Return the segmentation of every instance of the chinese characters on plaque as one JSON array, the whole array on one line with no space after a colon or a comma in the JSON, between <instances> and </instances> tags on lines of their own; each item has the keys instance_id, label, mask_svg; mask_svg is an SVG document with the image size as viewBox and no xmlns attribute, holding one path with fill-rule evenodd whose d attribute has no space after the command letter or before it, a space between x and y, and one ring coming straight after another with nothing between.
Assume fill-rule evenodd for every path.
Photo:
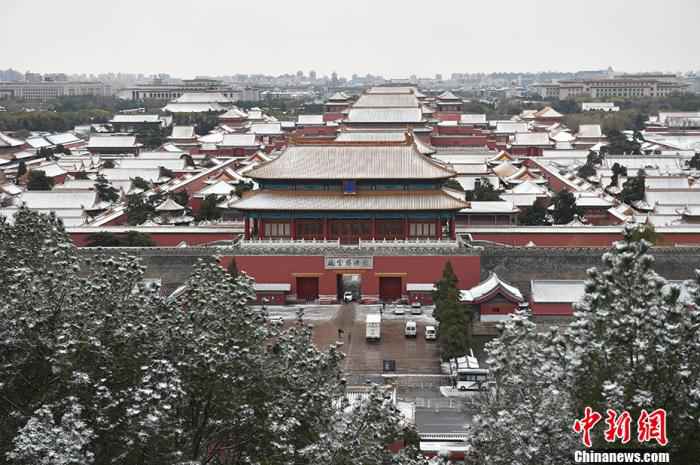
<instances>
[{"instance_id":1,"label":"chinese characters on plaque","mask_svg":"<svg viewBox=\"0 0 700 465\"><path fill-rule=\"evenodd\" d=\"M373 257L325 257L325 269L373 269Z\"/></svg>"}]
</instances>

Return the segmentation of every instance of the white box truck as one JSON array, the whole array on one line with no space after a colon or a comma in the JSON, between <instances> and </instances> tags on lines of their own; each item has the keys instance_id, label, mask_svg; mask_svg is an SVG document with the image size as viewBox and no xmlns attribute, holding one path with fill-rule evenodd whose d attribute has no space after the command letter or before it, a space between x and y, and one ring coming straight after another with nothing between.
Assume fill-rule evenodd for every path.
<instances>
[{"instance_id":1,"label":"white box truck","mask_svg":"<svg viewBox=\"0 0 700 465\"><path fill-rule=\"evenodd\" d=\"M379 340L381 337L381 314L375 313L366 315L366 340Z\"/></svg>"}]
</instances>

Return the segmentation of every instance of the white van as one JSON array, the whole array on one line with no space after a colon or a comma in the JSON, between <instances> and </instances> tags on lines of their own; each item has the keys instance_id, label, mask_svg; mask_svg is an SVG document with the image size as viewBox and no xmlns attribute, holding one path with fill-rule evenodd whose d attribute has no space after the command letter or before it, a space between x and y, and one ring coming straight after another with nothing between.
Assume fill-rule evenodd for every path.
<instances>
[{"instance_id":1,"label":"white van","mask_svg":"<svg viewBox=\"0 0 700 465\"><path fill-rule=\"evenodd\" d=\"M428 340L436 340L437 336L436 329L434 326L426 326L425 329L425 339Z\"/></svg>"},{"instance_id":2,"label":"white van","mask_svg":"<svg viewBox=\"0 0 700 465\"><path fill-rule=\"evenodd\" d=\"M417 331L416 322L410 320L405 323L405 328L404 333L406 337L416 337L417 333Z\"/></svg>"},{"instance_id":3,"label":"white van","mask_svg":"<svg viewBox=\"0 0 700 465\"><path fill-rule=\"evenodd\" d=\"M366 315L366 340L379 340L381 337L381 314L376 313Z\"/></svg>"}]
</instances>

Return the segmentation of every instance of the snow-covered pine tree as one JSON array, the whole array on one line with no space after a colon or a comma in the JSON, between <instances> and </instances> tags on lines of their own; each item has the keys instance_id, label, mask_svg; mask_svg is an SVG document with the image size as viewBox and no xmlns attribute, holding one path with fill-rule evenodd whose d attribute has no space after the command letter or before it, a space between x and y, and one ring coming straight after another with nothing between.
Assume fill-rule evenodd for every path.
<instances>
[{"instance_id":1,"label":"snow-covered pine tree","mask_svg":"<svg viewBox=\"0 0 700 465\"><path fill-rule=\"evenodd\" d=\"M311 344L311 330L300 319L290 330L268 320L265 312L248 306L254 295L250 279L243 273L234 278L215 262L200 262L179 297L166 301L142 285L144 269L137 260L125 256L80 260L59 219L21 209L11 224L0 220L0 260L6 267L0 277L0 454L14 464L71 465L107 464L164 465L187 462L202 464L274 464L309 465L317 463L315 453L325 448L342 449L334 463L372 463L355 459L376 453L375 463L414 464L413 458L388 454L385 447L400 435L400 414L387 400L374 398L348 415L337 407L346 389L339 366L343 356L334 346L320 351ZM357 433L347 442L349 424Z\"/></svg>"},{"instance_id":2,"label":"snow-covered pine tree","mask_svg":"<svg viewBox=\"0 0 700 465\"><path fill-rule=\"evenodd\" d=\"M303 450L304 463L313 464L344 465L418 465L426 463L415 450L408 448L397 455L391 452L388 447L393 441L400 441L411 431L412 425L406 424L397 408L393 405L390 394L374 384L369 390L367 398L351 402L345 397L337 401L331 429L321 436L320 440Z\"/></svg>"},{"instance_id":3,"label":"snow-covered pine tree","mask_svg":"<svg viewBox=\"0 0 700 465\"><path fill-rule=\"evenodd\" d=\"M14 216L14 224L0 222L0 262L6 264L0 279L0 399L0 456L15 450L14 458L21 463L39 463L54 464L71 463L77 449L65 447L64 438L75 437L81 441L80 450L83 462L108 463L116 459L121 463L141 463L145 456L158 458L153 446L164 434L161 428L174 398L178 393L179 380L172 366L160 359L162 338L162 319L166 310L157 296L139 286L143 277L143 268L136 260L125 257L96 259L91 263L81 263L59 220L22 209ZM56 433L62 439L52 440L43 433L68 426L67 415L73 415L85 424L81 431Z\"/></svg>"},{"instance_id":4,"label":"snow-covered pine tree","mask_svg":"<svg viewBox=\"0 0 700 465\"><path fill-rule=\"evenodd\" d=\"M569 384L577 402L577 413L582 413L585 405L601 412L608 408L630 411L635 420L642 409L652 410L666 408L669 442L675 463L691 463L700 456L700 344L700 316L697 283L685 283L689 298L681 298L681 288L668 282L653 270L654 260L649 253L650 244L643 240L635 240L635 230L629 226L625 231L625 237L603 256L604 269L589 269L585 297L575 308L575 318L569 330L572 372Z\"/></svg>"},{"instance_id":5,"label":"snow-covered pine tree","mask_svg":"<svg viewBox=\"0 0 700 465\"><path fill-rule=\"evenodd\" d=\"M487 346L489 368L495 385L478 400L476 417L470 430L475 462L507 465L570 463L572 451L581 448L578 436L572 433L573 421L582 417L585 406L604 414L606 410L629 411L635 422L642 408L651 411L662 407L668 412L667 429L673 462L684 465L695 463L700 455L700 338L700 273L696 272L696 282L685 282L683 292L675 285L670 284L653 270L653 257L649 255L650 243L639 239L632 227L625 229L625 237L603 256L603 268L589 270L585 297L575 307L574 319L564 332L536 333L534 324L520 314L504 324L502 334ZM607 447L602 435L606 425L602 421L592 433L593 446ZM634 434L628 447L639 447Z\"/></svg>"},{"instance_id":6,"label":"snow-covered pine tree","mask_svg":"<svg viewBox=\"0 0 700 465\"><path fill-rule=\"evenodd\" d=\"M449 261L444 265L443 273L440 280L435 284L435 288L432 294L433 302L435 306L434 317L440 322L440 309L444 301L447 301L449 290L457 290L458 280L450 261Z\"/></svg>"},{"instance_id":7,"label":"snow-covered pine tree","mask_svg":"<svg viewBox=\"0 0 700 465\"><path fill-rule=\"evenodd\" d=\"M476 411L472 422L468 427L468 434L473 453L468 463L498 465L559 465L572 462L571 452L578 443L577 438L571 433L572 403L565 386L566 362L566 346L555 329L540 334L525 311L519 311L509 321L502 323L500 336L487 344L488 357L487 363L493 384L488 390L479 394L475 401Z\"/></svg>"},{"instance_id":8,"label":"snow-covered pine tree","mask_svg":"<svg viewBox=\"0 0 700 465\"><path fill-rule=\"evenodd\" d=\"M234 278L218 264L203 262L197 265L183 292L171 306L172 321L168 325L171 330L169 356L182 374L185 393L180 407L185 420L180 446L186 459L207 461L215 458L223 463L260 463L275 458L271 463L293 463L298 448L305 447L329 427L333 397L339 394L341 354L333 347L325 351L318 351L311 343L311 332L300 322L288 332L269 320L265 312L248 306L254 296L250 279L243 273Z\"/></svg>"}]
</instances>

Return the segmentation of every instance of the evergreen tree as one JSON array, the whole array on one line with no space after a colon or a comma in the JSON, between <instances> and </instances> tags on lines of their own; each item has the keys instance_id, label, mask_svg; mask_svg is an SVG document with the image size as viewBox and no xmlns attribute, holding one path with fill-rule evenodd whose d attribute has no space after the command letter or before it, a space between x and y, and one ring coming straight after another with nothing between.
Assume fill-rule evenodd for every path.
<instances>
[{"instance_id":1,"label":"evergreen tree","mask_svg":"<svg viewBox=\"0 0 700 465\"><path fill-rule=\"evenodd\" d=\"M30 170L27 183L27 190L32 191L47 191L52 189L54 185L54 180L46 176L44 171L38 170Z\"/></svg>"},{"instance_id":2,"label":"evergreen tree","mask_svg":"<svg viewBox=\"0 0 700 465\"><path fill-rule=\"evenodd\" d=\"M686 165L690 168L698 170L700 170L700 152L696 152L691 159L686 161Z\"/></svg>"},{"instance_id":3,"label":"evergreen tree","mask_svg":"<svg viewBox=\"0 0 700 465\"><path fill-rule=\"evenodd\" d=\"M555 195L553 199L554 210L552 215L555 224L566 224L572 221L577 214L580 218L583 214L583 209L577 206L575 197L570 191L562 190Z\"/></svg>"},{"instance_id":4,"label":"evergreen tree","mask_svg":"<svg viewBox=\"0 0 700 465\"><path fill-rule=\"evenodd\" d=\"M21 160L18 165L17 176L18 179L24 176L27 172L26 163L22 160Z\"/></svg>"},{"instance_id":5,"label":"evergreen tree","mask_svg":"<svg viewBox=\"0 0 700 465\"><path fill-rule=\"evenodd\" d=\"M457 180L453 179L449 179L444 183L443 187L451 189L458 191L464 191L463 187L462 186Z\"/></svg>"},{"instance_id":6,"label":"evergreen tree","mask_svg":"<svg viewBox=\"0 0 700 465\"><path fill-rule=\"evenodd\" d=\"M151 219L155 214L155 206L153 200L143 195L129 195L127 201L126 209L127 215L127 224L134 226L139 225Z\"/></svg>"},{"instance_id":7,"label":"evergreen tree","mask_svg":"<svg viewBox=\"0 0 700 465\"><path fill-rule=\"evenodd\" d=\"M215 194L208 194L204 199L201 204L200 209L196 217L197 221L207 221L216 220L222 217L221 212L217 206L219 202L218 196Z\"/></svg>"},{"instance_id":8,"label":"evergreen tree","mask_svg":"<svg viewBox=\"0 0 700 465\"><path fill-rule=\"evenodd\" d=\"M135 259L106 257L82 264L60 221L53 216L38 215L23 208L16 214L14 224L0 223L0 262L8 264L7 272L0 275L0 399L0 456L21 463L80 464L117 462L127 464L143 463L144 457L152 457L152 464L176 459L167 451L161 451L160 440L172 434L163 429L181 389L174 365L165 358L162 348L164 334L162 323L170 310L160 304L158 296L140 289L144 269Z\"/></svg>"},{"instance_id":9,"label":"evergreen tree","mask_svg":"<svg viewBox=\"0 0 700 465\"><path fill-rule=\"evenodd\" d=\"M700 317L697 285L688 285L690 298L682 301L678 286L671 285L653 270L654 259L648 254L649 243L634 239L635 228L629 227L625 231L625 238L603 256L604 269L589 269L585 298L576 307L575 321L570 325L568 337L571 342L571 373L570 388L576 401L577 414L582 413L585 406L603 411L607 409L628 410L636 419L642 409L664 408L667 412L668 435L674 463L683 464L694 462L700 455L700 378L696 375L700 370ZM605 445L599 437L598 444Z\"/></svg>"},{"instance_id":10,"label":"evergreen tree","mask_svg":"<svg viewBox=\"0 0 700 465\"><path fill-rule=\"evenodd\" d=\"M132 180L132 184L134 188L140 189L144 191L147 191L151 189L151 187L150 183L142 178L137 176L138 177L133 178Z\"/></svg>"},{"instance_id":11,"label":"evergreen tree","mask_svg":"<svg viewBox=\"0 0 700 465\"><path fill-rule=\"evenodd\" d=\"M435 307L434 316L439 323L440 320L440 309L448 299L448 295L451 289L457 289L458 284L458 280L450 261L447 261L444 267L441 279L435 284L435 288L432 293L433 303Z\"/></svg>"},{"instance_id":12,"label":"evergreen tree","mask_svg":"<svg viewBox=\"0 0 700 465\"><path fill-rule=\"evenodd\" d=\"M578 176L584 179L595 175L596 173L596 166L600 164L601 160L601 157L591 150L587 156L586 163L580 167L577 172Z\"/></svg>"},{"instance_id":13,"label":"evergreen tree","mask_svg":"<svg viewBox=\"0 0 700 465\"><path fill-rule=\"evenodd\" d=\"M156 245L152 237L148 234L132 230L129 230L124 237L120 240L121 246L126 247L152 247Z\"/></svg>"},{"instance_id":14,"label":"evergreen tree","mask_svg":"<svg viewBox=\"0 0 700 465\"><path fill-rule=\"evenodd\" d=\"M615 162L612 167L612 173L611 182L609 186L616 187L618 186L619 176L627 177L627 169L626 167Z\"/></svg>"},{"instance_id":15,"label":"evergreen tree","mask_svg":"<svg viewBox=\"0 0 700 465\"><path fill-rule=\"evenodd\" d=\"M265 311L247 306L254 296L252 282L244 273L235 278L211 260L198 263L179 296L166 300L143 284L144 268L135 258L107 256L81 260L58 218L21 209L12 223L0 221L0 262L7 265L0 278L0 457L14 463L58 465L79 464L171 465L184 462L230 464L359 465L388 463L412 465L420 462L408 454L392 455L386 446L408 435L398 411L378 387L370 389L367 400L349 405L341 369L342 353L334 346L322 351L313 347L311 328L300 319L288 330L269 319Z\"/></svg>"},{"instance_id":16,"label":"evergreen tree","mask_svg":"<svg viewBox=\"0 0 700 465\"><path fill-rule=\"evenodd\" d=\"M91 234L88 238L88 247L118 247L122 245L120 240L114 233L108 232L99 232Z\"/></svg>"},{"instance_id":17,"label":"evergreen tree","mask_svg":"<svg viewBox=\"0 0 700 465\"><path fill-rule=\"evenodd\" d=\"M585 179L595 175L596 171L595 167L587 163L578 168L577 172L577 176Z\"/></svg>"},{"instance_id":18,"label":"evergreen tree","mask_svg":"<svg viewBox=\"0 0 700 465\"><path fill-rule=\"evenodd\" d=\"M182 190L171 194L172 199L176 202L184 207L187 207L189 200L189 196L186 190Z\"/></svg>"},{"instance_id":19,"label":"evergreen tree","mask_svg":"<svg viewBox=\"0 0 700 465\"><path fill-rule=\"evenodd\" d=\"M116 188L114 188L104 176L100 174L96 179L95 188L99 200L105 202L113 203L119 201L119 194Z\"/></svg>"},{"instance_id":20,"label":"evergreen tree","mask_svg":"<svg viewBox=\"0 0 700 465\"><path fill-rule=\"evenodd\" d=\"M641 144L635 140L630 141L625 134L616 129L606 131L607 145L602 148L601 153L617 155L626 154L640 154Z\"/></svg>"},{"instance_id":21,"label":"evergreen tree","mask_svg":"<svg viewBox=\"0 0 700 465\"><path fill-rule=\"evenodd\" d=\"M246 180L242 180L235 185L235 194L240 197L246 192L247 192L253 189L253 183Z\"/></svg>"},{"instance_id":22,"label":"evergreen tree","mask_svg":"<svg viewBox=\"0 0 700 465\"><path fill-rule=\"evenodd\" d=\"M47 161L53 161L55 158L53 149L46 147L41 147L37 153L38 157L42 157Z\"/></svg>"},{"instance_id":23,"label":"evergreen tree","mask_svg":"<svg viewBox=\"0 0 700 465\"><path fill-rule=\"evenodd\" d=\"M447 293L446 299L441 302L439 311L440 319L440 324L438 328L438 342L440 347L441 359L446 360L451 358L463 356L469 352L471 345L471 339L472 311L459 301L460 293L458 289L454 288L450 288Z\"/></svg>"},{"instance_id":24,"label":"evergreen tree","mask_svg":"<svg viewBox=\"0 0 700 465\"><path fill-rule=\"evenodd\" d=\"M499 191L495 190L493 186L487 178L480 178L473 191L465 191L465 199L468 201L496 201L500 200L500 196Z\"/></svg>"},{"instance_id":25,"label":"evergreen tree","mask_svg":"<svg viewBox=\"0 0 700 465\"><path fill-rule=\"evenodd\" d=\"M641 225L634 230L630 235L630 239L633 241L639 241L644 240L648 242L653 245L657 243L660 238L653 224L650 223Z\"/></svg>"},{"instance_id":26,"label":"evergreen tree","mask_svg":"<svg viewBox=\"0 0 700 465\"><path fill-rule=\"evenodd\" d=\"M401 440L408 435L416 435L415 430L402 424L399 413L393 405L389 396L377 386L372 386L367 401L352 403L346 399L343 400L334 421L336 427L317 444L302 452L305 462L311 464L354 465L385 465L389 464L414 465L422 465L426 463L424 459L411 450L402 452L397 458L385 447L392 442ZM376 438L385 438L377 442Z\"/></svg>"},{"instance_id":27,"label":"evergreen tree","mask_svg":"<svg viewBox=\"0 0 700 465\"><path fill-rule=\"evenodd\" d=\"M572 433L573 420L582 418L585 406L603 414L609 409L621 412L628 411L633 420L630 444L608 443L603 438L604 422L592 432L593 448L654 448L656 443L639 443L634 432L641 410L666 409L669 449L674 464L683 465L694 463L700 454L700 379L696 374L700 369L700 271L696 271L696 281L683 283L687 291L683 298L679 286L670 284L653 270L654 259L649 254L649 243L635 238L636 228L626 227L624 239L603 256L603 267L589 270L583 299L575 305L574 320L561 332L553 330L540 334L523 313L504 324L500 337L487 345L488 363L493 387L482 394L476 403L478 412L469 431L474 463L487 463L495 465L570 463L572 451L581 447L578 437Z\"/></svg>"},{"instance_id":28,"label":"evergreen tree","mask_svg":"<svg viewBox=\"0 0 700 465\"><path fill-rule=\"evenodd\" d=\"M228 274L235 278L239 276L239 272L236 261L235 257L231 257L231 260L227 268Z\"/></svg>"},{"instance_id":29,"label":"evergreen tree","mask_svg":"<svg viewBox=\"0 0 700 465\"><path fill-rule=\"evenodd\" d=\"M567 367L565 345L555 329L541 334L525 312L519 311L511 319L500 325L501 335L487 344L486 349L488 354L487 365L492 384L476 398L476 413L467 432L474 452L467 463L501 465L560 465L572 462L572 451L581 446L571 429L573 419L572 401L567 389L563 388Z\"/></svg>"},{"instance_id":30,"label":"evergreen tree","mask_svg":"<svg viewBox=\"0 0 700 465\"><path fill-rule=\"evenodd\" d=\"M541 199L537 199L531 207L525 209L520 215L519 220L520 224L531 226L543 226L549 224L549 213L545 202Z\"/></svg>"},{"instance_id":31,"label":"evergreen tree","mask_svg":"<svg viewBox=\"0 0 700 465\"><path fill-rule=\"evenodd\" d=\"M54 153L58 153L66 155L71 155L71 152L69 148L67 148L61 144L58 144L54 149Z\"/></svg>"},{"instance_id":32,"label":"evergreen tree","mask_svg":"<svg viewBox=\"0 0 700 465\"><path fill-rule=\"evenodd\" d=\"M462 356L469 352L471 337L472 311L460 302L460 291L458 287L458 281L450 261L445 264L441 279L436 283L433 295L434 311L433 315L439 323L438 332L438 342L440 346L442 359L447 359L457 356Z\"/></svg>"},{"instance_id":33,"label":"evergreen tree","mask_svg":"<svg viewBox=\"0 0 700 465\"><path fill-rule=\"evenodd\" d=\"M637 176L629 177L623 185L623 187L619 197L621 201L628 204L637 201L642 201L645 197L645 180L646 176L643 170L639 169Z\"/></svg>"}]
</instances>

